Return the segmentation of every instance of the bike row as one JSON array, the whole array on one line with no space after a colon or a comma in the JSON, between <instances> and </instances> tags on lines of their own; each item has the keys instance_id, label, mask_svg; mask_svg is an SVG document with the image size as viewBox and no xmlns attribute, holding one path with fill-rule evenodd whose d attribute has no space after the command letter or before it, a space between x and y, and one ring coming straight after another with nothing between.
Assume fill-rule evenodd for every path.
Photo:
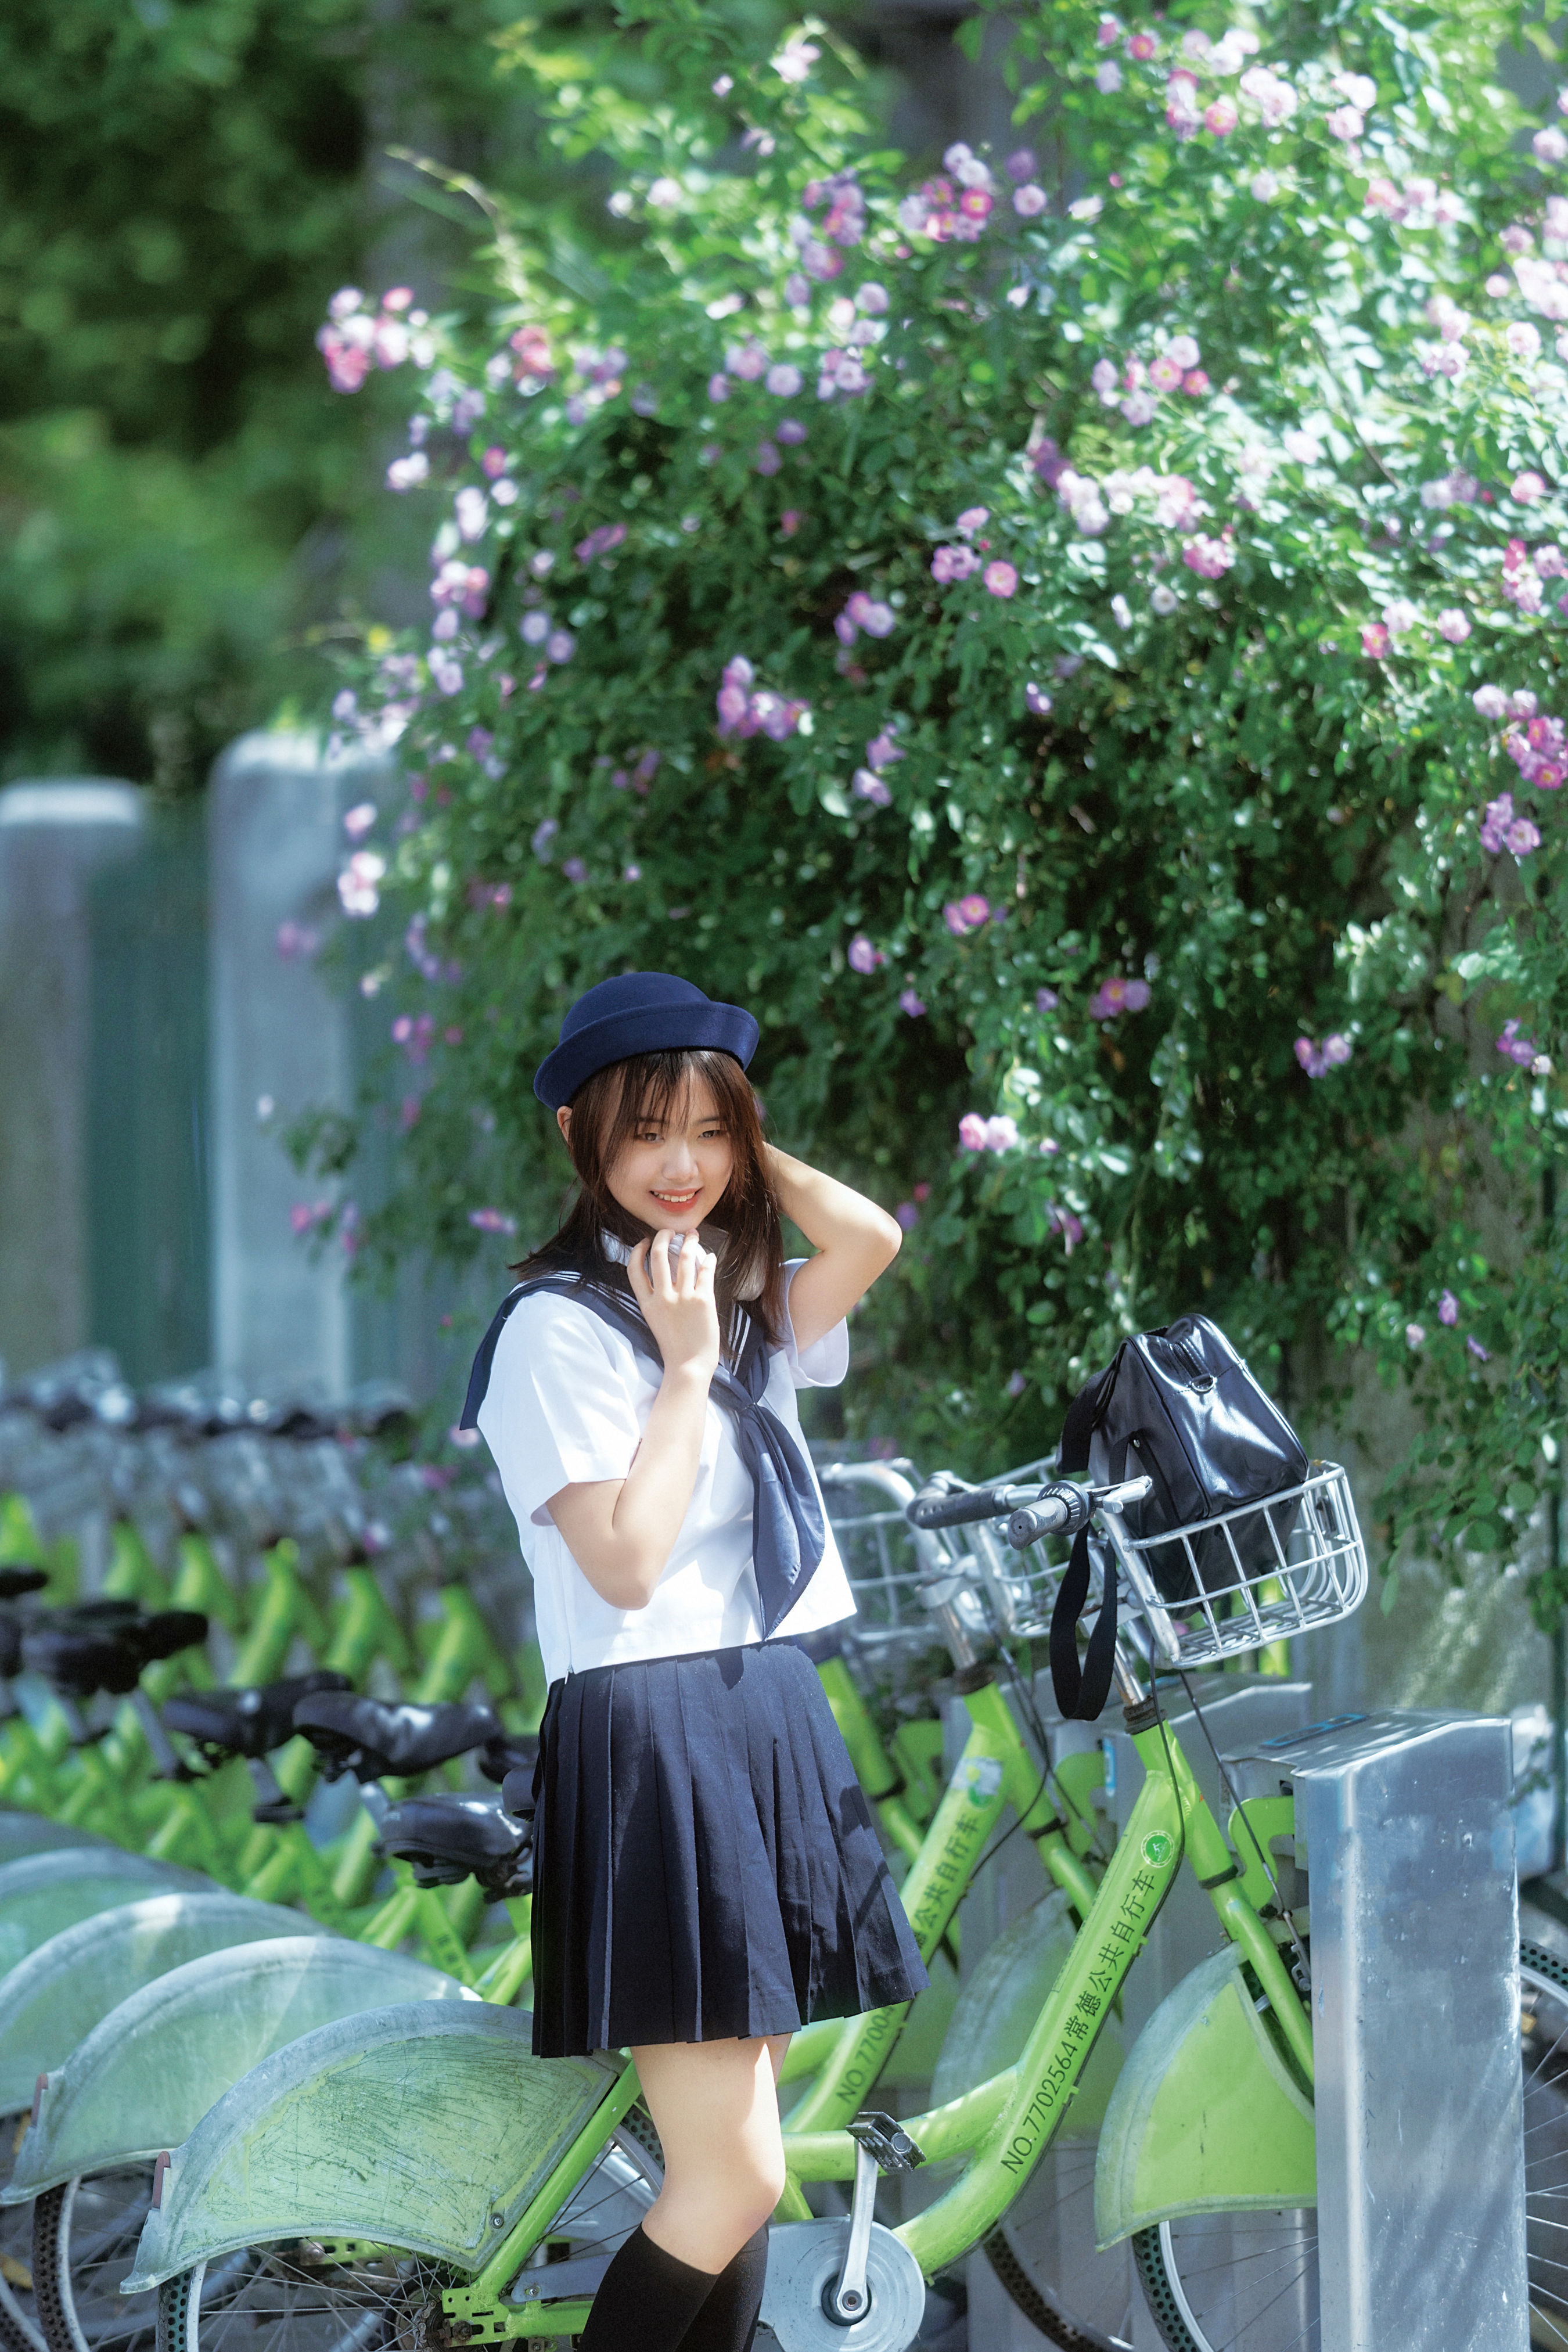
<instances>
[{"instance_id":1,"label":"bike row","mask_svg":"<svg viewBox=\"0 0 1568 2352\"><path fill-rule=\"evenodd\" d=\"M805 2031L784 2071L790 2183L773 2232L764 2316L788 2352L825 2344L900 2348L918 2332L927 2284L982 2245L1031 2319L1057 2343L1113 2347L1131 2340L1126 2309L1096 2307L1093 2249L1064 2244L1054 2267L1021 2269L1009 2218L1048 2179L1066 2135L1093 2166L1094 2239L1131 2246L1155 2324L1178 2352L1235 2345L1254 2352L1316 2340L1309 1901L1292 1852L1287 1749L1261 1793L1236 1768L1217 1818L1172 1727L1156 1671L1219 1669L1358 1605L1366 1568L1342 1473L1314 1465L1281 1541L1276 1497L1262 1566L1241 1520L1220 1566L1191 1547L1185 1593L1174 1602L1121 1524L1121 1488L1092 1492L1020 1473L979 1491L939 1480L921 1501L899 1467L858 1464L824 1476L862 1607L851 1652L818 1661L858 1769L882 1817L922 1954L953 1947L962 1904L1010 1805L1052 1891L965 1985L936 2066L931 2108L899 2124L869 2102L910 2026L902 2010ZM512 1958L483 1981L394 1952L272 1927L187 1955L109 2008L39 2073L5 2196L31 2218L31 2294L16 2282L0 2319L30 2345L183 2344L235 2330L283 2346L558 2339L577 2332L609 2256L658 2192L658 2148L625 2055L537 2062L515 2000L526 1980L525 1916L514 1893ZM1089 1520L1096 1575L1119 1580L1124 1612L1114 1671L1143 1786L1117 1835L1104 1802L1104 1748L1043 1722L1025 1662L1061 1581L1060 1538ZM1563 2326L1547 2224L1568 2168L1568 2122L1552 2056L1568 2028L1568 1972L1534 1945L1523 1952L1532 2286L1543 2328ZM405 1799L384 1814L410 1874L497 1894L496 1873L526 1869L526 1785L512 1784L507 1811L447 1796ZM1214 1909L1215 1948L1123 2050L1126 1979L1185 1859ZM968 1732L943 1774L940 1727L929 1715L880 1735L864 1695L891 1654L937 1637ZM925 2167L942 2190L893 2229L875 2221L878 2176ZM340 1768L365 1702L329 1690L298 1701ZM359 1741L367 1785L427 1751L391 1751ZM54 1944L22 1963L79 1973L88 1956ZM491 1825L494 1851L455 1835L461 1807ZM427 1973L395 1990L387 1965Z\"/></svg>"}]
</instances>

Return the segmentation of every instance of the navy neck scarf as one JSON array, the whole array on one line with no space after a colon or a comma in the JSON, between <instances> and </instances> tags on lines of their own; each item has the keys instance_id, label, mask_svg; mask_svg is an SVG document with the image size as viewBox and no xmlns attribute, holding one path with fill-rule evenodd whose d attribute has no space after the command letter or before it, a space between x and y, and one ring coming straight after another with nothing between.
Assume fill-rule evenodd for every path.
<instances>
[{"instance_id":1,"label":"navy neck scarf","mask_svg":"<svg viewBox=\"0 0 1568 2352\"><path fill-rule=\"evenodd\" d=\"M771 1635L804 1593L824 1554L826 1529L822 1507L807 1463L793 1433L763 1398L768 1378L768 1350L757 1318L747 1315L745 1336L732 1369L721 1360L711 1382L710 1395L731 1422L739 1452L753 1484L753 1561L764 1639ZM459 1427L477 1428L501 1330L521 1298L542 1291L573 1298L626 1337L661 1379L662 1358L623 1268L616 1267L605 1281L568 1269L538 1275L515 1287L502 1302L476 1354Z\"/></svg>"}]
</instances>

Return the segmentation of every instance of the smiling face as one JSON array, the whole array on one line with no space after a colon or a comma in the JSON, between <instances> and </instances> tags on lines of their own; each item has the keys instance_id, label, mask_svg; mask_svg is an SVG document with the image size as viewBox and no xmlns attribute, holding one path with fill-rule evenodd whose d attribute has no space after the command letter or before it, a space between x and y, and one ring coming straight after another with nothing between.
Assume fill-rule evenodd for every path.
<instances>
[{"instance_id":1,"label":"smiling face","mask_svg":"<svg viewBox=\"0 0 1568 2352\"><path fill-rule=\"evenodd\" d=\"M639 1119L602 1181L618 1205L646 1227L677 1232L693 1231L718 1210L730 1183L734 1166L734 1147L722 1110L710 1085L695 1072L683 1090L673 1095L663 1108ZM570 1145L571 1108L556 1113L561 1130Z\"/></svg>"}]
</instances>

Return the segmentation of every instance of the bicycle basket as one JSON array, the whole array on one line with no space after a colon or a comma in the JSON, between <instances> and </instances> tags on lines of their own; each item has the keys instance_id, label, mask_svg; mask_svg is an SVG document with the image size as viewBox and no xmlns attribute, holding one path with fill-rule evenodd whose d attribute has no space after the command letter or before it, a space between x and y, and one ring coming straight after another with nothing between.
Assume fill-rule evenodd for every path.
<instances>
[{"instance_id":1,"label":"bicycle basket","mask_svg":"<svg viewBox=\"0 0 1568 2352\"><path fill-rule=\"evenodd\" d=\"M907 1463L868 1462L827 1465L819 1475L828 1516L857 1607L857 1615L839 1629L847 1643L873 1660L896 1653L925 1650L937 1642L920 1587L929 1577L929 1565L922 1560L903 1507L917 1489Z\"/></svg>"},{"instance_id":2,"label":"bicycle basket","mask_svg":"<svg viewBox=\"0 0 1568 2352\"><path fill-rule=\"evenodd\" d=\"M1115 1514L1105 1513L1089 1544L1093 1574L1086 1616L1097 1609L1104 1573L1113 1560L1120 1574L1120 1609L1124 1631L1158 1667L1195 1668L1257 1651L1271 1643L1339 1622L1352 1613L1367 1593L1368 1566L1347 1475L1339 1465L1317 1461L1303 1482L1211 1518L1140 1538ZM1028 1547L1006 1583L1013 1634L1045 1638L1067 1560L1053 1558L1044 1543ZM1163 1596L1174 1587L1185 1596L1175 1601Z\"/></svg>"}]
</instances>

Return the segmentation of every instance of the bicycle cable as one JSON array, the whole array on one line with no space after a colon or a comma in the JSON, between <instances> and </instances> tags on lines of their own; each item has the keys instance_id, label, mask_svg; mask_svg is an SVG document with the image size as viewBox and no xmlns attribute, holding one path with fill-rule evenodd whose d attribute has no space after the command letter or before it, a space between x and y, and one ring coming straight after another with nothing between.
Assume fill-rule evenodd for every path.
<instances>
[{"instance_id":1,"label":"bicycle cable","mask_svg":"<svg viewBox=\"0 0 1568 2352\"><path fill-rule=\"evenodd\" d=\"M1237 1795L1184 1670L1178 1667L1175 1671L1215 1764L1221 1788L1230 1804L1233 1822L1238 1814L1274 1895L1276 1907L1306 1979L1309 1991L1310 1985L1310 1967L1309 1956L1295 1927L1293 1914L1284 1906L1282 1894L1272 1863Z\"/></svg>"}]
</instances>

